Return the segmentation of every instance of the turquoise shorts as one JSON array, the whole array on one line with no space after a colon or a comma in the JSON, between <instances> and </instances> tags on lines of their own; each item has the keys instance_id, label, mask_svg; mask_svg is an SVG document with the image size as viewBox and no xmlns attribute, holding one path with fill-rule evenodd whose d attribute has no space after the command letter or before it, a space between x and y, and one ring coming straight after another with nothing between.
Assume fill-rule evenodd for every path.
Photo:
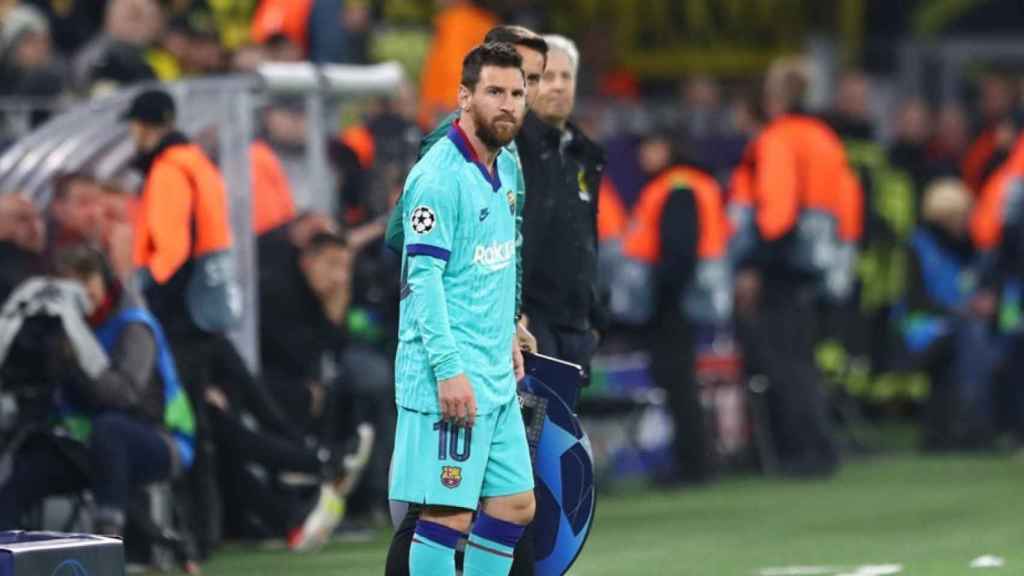
<instances>
[{"instance_id":1,"label":"turquoise shorts","mask_svg":"<svg viewBox=\"0 0 1024 576\"><path fill-rule=\"evenodd\" d=\"M389 498L393 500L422 504L455 507L476 510L482 498L512 495L534 490L533 474L526 434L519 403L517 398L488 414L477 417L473 428L455 427L440 420L440 415L423 413L399 407L390 481Z\"/></svg>"}]
</instances>

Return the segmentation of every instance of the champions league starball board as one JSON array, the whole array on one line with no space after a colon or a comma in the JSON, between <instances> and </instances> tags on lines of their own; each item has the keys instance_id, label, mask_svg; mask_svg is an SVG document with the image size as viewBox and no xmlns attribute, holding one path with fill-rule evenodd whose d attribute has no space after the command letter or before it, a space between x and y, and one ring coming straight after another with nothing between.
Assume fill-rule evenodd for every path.
<instances>
[{"instance_id":1,"label":"champions league starball board","mask_svg":"<svg viewBox=\"0 0 1024 576\"><path fill-rule=\"evenodd\" d=\"M560 576L566 573L579 555L589 534L594 515L596 494L594 481L592 452L589 439L583 430L573 409L582 379L582 370L577 366L544 356L527 354L525 358L527 375L520 384L520 396L534 469L536 509L533 525L536 557L536 575L541 576Z\"/></svg>"}]
</instances>

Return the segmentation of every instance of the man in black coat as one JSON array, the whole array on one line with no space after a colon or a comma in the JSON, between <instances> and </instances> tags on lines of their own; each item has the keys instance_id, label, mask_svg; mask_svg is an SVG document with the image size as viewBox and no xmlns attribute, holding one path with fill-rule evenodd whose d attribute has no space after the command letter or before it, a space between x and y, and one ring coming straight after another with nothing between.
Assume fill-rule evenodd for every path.
<instances>
[{"instance_id":1,"label":"man in black coat","mask_svg":"<svg viewBox=\"0 0 1024 576\"><path fill-rule=\"evenodd\" d=\"M579 53L571 41L561 36L545 36L549 49L548 60L533 113L527 116L518 141L528 195L524 211L523 282L523 321L538 340L538 352L582 365L587 370L606 321L597 293L597 194L605 163L605 151L585 136L569 119L574 109Z\"/></svg>"}]
</instances>

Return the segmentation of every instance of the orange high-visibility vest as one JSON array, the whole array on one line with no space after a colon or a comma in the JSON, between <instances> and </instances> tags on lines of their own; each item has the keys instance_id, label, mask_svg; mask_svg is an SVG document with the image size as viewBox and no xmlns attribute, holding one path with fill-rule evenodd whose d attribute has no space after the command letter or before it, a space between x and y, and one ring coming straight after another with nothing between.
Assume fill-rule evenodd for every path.
<instances>
[{"instance_id":1,"label":"orange high-visibility vest","mask_svg":"<svg viewBox=\"0 0 1024 576\"><path fill-rule=\"evenodd\" d=\"M628 222L627 210L610 178L606 175L601 179L598 196L597 232L599 241L603 241L622 237L626 230Z\"/></svg>"},{"instance_id":2,"label":"orange high-visibility vest","mask_svg":"<svg viewBox=\"0 0 1024 576\"><path fill-rule=\"evenodd\" d=\"M772 122L746 149L743 160L732 176L730 202L756 209L756 224L761 237L768 241L777 240L792 230L803 210L813 210L834 216L837 225L837 233L844 242L855 242L861 238L863 226L863 194L859 181L847 162L844 148L838 137L826 124L810 116L789 115Z\"/></svg>"},{"instance_id":3,"label":"orange high-visibility vest","mask_svg":"<svg viewBox=\"0 0 1024 576\"><path fill-rule=\"evenodd\" d=\"M376 143L372 133L365 125L354 125L344 130L340 136L340 141L350 148L355 155L362 170L370 170L374 165L376 150Z\"/></svg>"},{"instance_id":4,"label":"orange high-visibility vest","mask_svg":"<svg viewBox=\"0 0 1024 576\"><path fill-rule=\"evenodd\" d=\"M623 261L611 295L611 312L632 323L648 322L653 315L656 305L654 270L662 257L661 227L665 208L672 193L686 187L694 196L697 218L697 261L693 280L679 296L679 307L691 321L706 324L716 324L728 321L732 312L732 270L728 252L731 229L718 183L710 176L690 167L676 167L670 169L645 187L633 212L623 243Z\"/></svg>"},{"instance_id":5,"label":"orange high-visibility vest","mask_svg":"<svg viewBox=\"0 0 1024 576\"><path fill-rule=\"evenodd\" d=\"M626 256L650 264L657 264L661 258L661 243L660 230L663 211L672 192L681 188L690 189L694 195L697 212L698 232L698 258L702 260L714 260L724 257L727 251L731 228L725 213L720 187L712 177L698 170L687 167L676 167L670 169L645 187L634 209L624 240L623 251Z\"/></svg>"},{"instance_id":6,"label":"orange high-visibility vest","mask_svg":"<svg viewBox=\"0 0 1024 576\"><path fill-rule=\"evenodd\" d=\"M257 141L250 146L251 192L252 231L257 236L282 225L296 216L296 209L287 176L277 156L265 142Z\"/></svg>"},{"instance_id":7,"label":"orange high-visibility vest","mask_svg":"<svg viewBox=\"0 0 1024 576\"><path fill-rule=\"evenodd\" d=\"M977 196L981 191L984 184L984 172L996 150L996 130L992 128L987 128L970 144L961 164L961 172L963 179L969 190Z\"/></svg>"},{"instance_id":8,"label":"orange high-visibility vest","mask_svg":"<svg viewBox=\"0 0 1024 576\"><path fill-rule=\"evenodd\" d=\"M290 41L300 47L304 54L308 49L308 24L313 5L313 0L262 0L254 15L250 31L251 39L258 44L262 44L275 35L282 34L288 37Z\"/></svg>"},{"instance_id":9,"label":"orange high-visibility vest","mask_svg":"<svg viewBox=\"0 0 1024 576\"><path fill-rule=\"evenodd\" d=\"M488 31L499 23L490 12L468 4L449 8L441 12L435 20L435 34L427 55L421 75L420 106L419 120L422 127L429 130L439 113L447 114L456 107L463 59L473 47L482 42Z\"/></svg>"},{"instance_id":10,"label":"orange high-visibility vest","mask_svg":"<svg viewBox=\"0 0 1024 576\"><path fill-rule=\"evenodd\" d=\"M188 260L207 254L230 249L232 244L227 194L221 174L196 144L182 144L169 147L154 160L146 179L137 214L134 253L135 266L147 268L155 281L160 284L166 283Z\"/></svg>"},{"instance_id":11,"label":"orange high-visibility vest","mask_svg":"<svg viewBox=\"0 0 1024 576\"><path fill-rule=\"evenodd\" d=\"M1024 135L1016 141L1007 159L985 182L976 200L969 224L971 237L978 250L991 250L1001 242L1004 224L1004 211L1011 185L1014 181L1024 178Z\"/></svg>"}]
</instances>

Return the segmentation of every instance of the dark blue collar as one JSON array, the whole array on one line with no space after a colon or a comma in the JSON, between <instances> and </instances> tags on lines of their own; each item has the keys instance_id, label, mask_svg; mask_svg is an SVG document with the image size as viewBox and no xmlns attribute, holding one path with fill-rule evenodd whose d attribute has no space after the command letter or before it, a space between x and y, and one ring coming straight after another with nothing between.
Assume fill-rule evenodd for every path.
<instances>
[{"instance_id":1,"label":"dark blue collar","mask_svg":"<svg viewBox=\"0 0 1024 576\"><path fill-rule=\"evenodd\" d=\"M448 132L447 136L456 146L466 161L474 163L478 168L484 177L491 185L495 193L501 188L500 174L498 168L497 156L495 157L493 177L490 171L481 161L470 143L469 139L459 124L459 120L455 120Z\"/></svg>"}]
</instances>

